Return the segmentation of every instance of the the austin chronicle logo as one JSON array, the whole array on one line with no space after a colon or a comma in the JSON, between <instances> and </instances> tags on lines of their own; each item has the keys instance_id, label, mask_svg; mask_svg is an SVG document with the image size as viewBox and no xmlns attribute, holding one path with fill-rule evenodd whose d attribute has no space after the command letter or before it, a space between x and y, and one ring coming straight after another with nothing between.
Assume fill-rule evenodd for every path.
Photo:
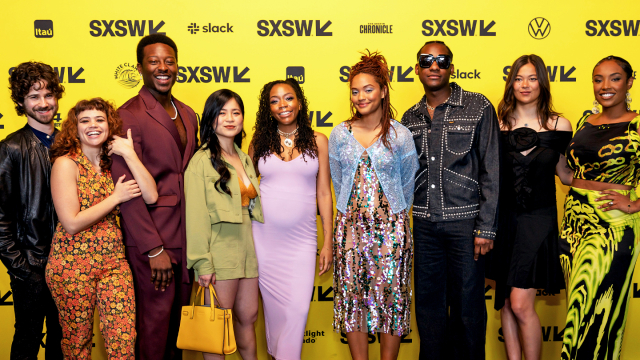
<instances>
[{"instance_id":1,"label":"the austin chronicle logo","mask_svg":"<svg viewBox=\"0 0 640 360\"><path fill-rule=\"evenodd\" d=\"M528 31L531 37L538 40L545 39L550 33L551 29L551 25L547 19L541 17L537 17L530 21L528 27Z\"/></svg>"}]
</instances>

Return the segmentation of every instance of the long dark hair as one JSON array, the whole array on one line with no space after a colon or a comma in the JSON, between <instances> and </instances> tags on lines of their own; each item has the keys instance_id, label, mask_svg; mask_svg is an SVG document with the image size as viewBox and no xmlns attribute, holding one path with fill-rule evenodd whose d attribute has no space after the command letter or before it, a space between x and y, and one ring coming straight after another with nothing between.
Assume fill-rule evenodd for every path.
<instances>
[{"instance_id":1,"label":"long dark hair","mask_svg":"<svg viewBox=\"0 0 640 360\"><path fill-rule=\"evenodd\" d=\"M385 87L388 89L385 97L381 99L382 111L382 117L380 120L381 131L378 135L381 139L383 144L386 148L391 149L389 138L390 138L391 119L395 118L396 112L390 101L390 88L389 69L385 57L378 52L371 53L368 49L366 54L363 52L359 62L352 67L350 71L348 80L350 85L356 75L363 73L367 73L374 77L380 88L382 93ZM359 120L362 116L358 111L353 103L354 102L350 102L351 114L349 121Z\"/></svg>"},{"instance_id":2,"label":"long dark hair","mask_svg":"<svg viewBox=\"0 0 640 360\"><path fill-rule=\"evenodd\" d=\"M511 130L512 126L510 121L517 103L514 93L513 86L520 68L529 63L533 65L536 71L540 92L537 102L537 114L541 127L548 131L553 129L549 128L548 119L558 119L562 114L554 110L552 100L550 89L550 83L546 66L541 58L536 55L532 54L530 55L524 55L518 58L513 64L506 81L504 94L502 99L498 106L498 117L502 127Z\"/></svg>"},{"instance_id":3,"label":"long dark hair","mask_svg":"<svg viewBox=\"0 0 640 360\"><path fill-rule=\"evenodd\" d=\"M282 154L284 151L278 131L278 123L272 116L270 104L270 93L272 88L278 84L286 84L292 87L301 106L297 116L297 122L298 130L295 136L295 148L300 152L304 160L306 155L312 158L316 158L318 153L318 149L308 112L308 102L301 87L296 80L292 78L284 80L278 80L267 83L262 89L259 97L260 101L259 108L256 114L256 122L254 128L255 131L251 143L254 151L253 158L254 165L258 168L258 161L269 156L273 153Z\"/></svg>"},{"instance_id":4,"label":"long dark hair","mask_svg":"<svg viewBox=\"0 0 640 360\"><path fill-rule=\"evenodd\" d=\"M200 139L205 149L209 149L211 153L211 162L215 170L220 174L220 178L214 184L217 190L232 195L227 183L230 180L231 174L225 162L222 158L222 150L217 136L215 132L218 117L225 104L232 99L236 100L244 118L244 106L241 97L236 93L227 89L222 89L216 91L209 96L205 104L200 125ZM246 134L244 129L234 137L234 142L238 147L242 147L242 141Z\"/></svg>"}]
</instances>

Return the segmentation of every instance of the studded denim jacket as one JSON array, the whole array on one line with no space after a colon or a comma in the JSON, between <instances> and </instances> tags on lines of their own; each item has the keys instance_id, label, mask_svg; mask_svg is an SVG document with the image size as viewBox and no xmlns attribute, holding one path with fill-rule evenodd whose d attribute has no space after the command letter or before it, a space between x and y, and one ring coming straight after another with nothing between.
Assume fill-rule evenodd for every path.
<instances>
[{"instance_id":1,"label":"studded denim jacket","mask_svg":"<svg viewBox=\"0 0 640 360\"><path fill-rule=\"evenodd\" d=\"M481 94L465 91L455 83L450 83L452 94L446 102L436 107L433 121L429 116L426 106L426 96L404 113L402 123L411 131L419 157L420 167L416 177L415 194L413 216L430 221L444 221L468 219L475 219L474 235L494 240L497 226L497 209L499 185L499 125L495 110L486 97Z\"/></svg>"},{"instance_id":2,"label":"studded denim jacket","mask_svg":"<svg viewBox=\"0 0 640 360\"><path fill-rule=\"evenodd\" d=\"M329 141L329 149L330 167L338 211L345 213L353 185L356 171L362 154L366 151L370 159L385 195L394 214L398 214L404 210L409 210L413 201L414 177L419 165L416 150L410 133L408 129L395 120L392 120L390 130L390 140L391 150L387 149L380 139L366 149L356 140L349 130L346 123L339 124L332 131Z\"/></svg>"}]
</instances>

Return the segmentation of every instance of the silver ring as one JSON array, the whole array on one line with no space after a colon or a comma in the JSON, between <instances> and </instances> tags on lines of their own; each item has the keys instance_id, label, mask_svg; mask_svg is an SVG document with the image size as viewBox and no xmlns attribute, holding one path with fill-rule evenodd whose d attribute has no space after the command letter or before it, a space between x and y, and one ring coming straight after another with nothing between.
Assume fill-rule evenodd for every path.
<instances>
[{"instance_id":1,"label":"silver ring","mask_svg":"<svg viewBox=\"0 0 640 360\"><path fill-rule=\"evenodd\" d=\"M608 203L611 207L613 205L613 201L611 201Z\"/></svg>"}]
</instances>

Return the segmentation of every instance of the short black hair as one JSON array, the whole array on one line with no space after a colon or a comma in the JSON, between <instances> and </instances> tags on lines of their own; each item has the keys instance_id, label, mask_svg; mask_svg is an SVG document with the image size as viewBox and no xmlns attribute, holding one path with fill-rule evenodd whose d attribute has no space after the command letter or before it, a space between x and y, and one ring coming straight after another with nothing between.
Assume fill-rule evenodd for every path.
<instances>
[{"instance_id":1,"label":"short black hair","mask_svg":"<svg viewBox=\"0 0 640 360\"><path fill-rule=\"evenodd\" d=\"M431 40L433 41L429 41L425 42L425 44L421 46L417 53L417 60L419 61L420 56L422 48L427 45L430 44L435 43L443 45L448 51L451 58L451 61L453 61L453 54L450 48L442 41L436 40Z\"/></svg>"},{"instance_id":2,"label":"short black hair","mask_svg":"<svg viewBox=\"0 0 640 360\"><path fill-rule=\"evenodd\" d=\"M175 53L176 61L178 60L178 51L177 47L175 43L172 39L167 36L163 34L151 34L146 36L141 39L137 46L137 63L142 64L144 56L144 49L146 46L158 43L166 44L173 49Z\"/></svg>"},{"instance_id":3,"label":"short black hair","mask_svg":"<svg viewBox=\"0 0 640 360\"><path fill-rule=\"evenodd\" d=\"M627 76L627 80L634 77L633 74L633 70L629 62L626 60L620 57L612 55L610 55L602 59L595 65L593 70L592 71L592 77L595 70L595 68L603 62L607 60L612 60L616 62L625 72Z\"/></svg>"}]
</instances>

